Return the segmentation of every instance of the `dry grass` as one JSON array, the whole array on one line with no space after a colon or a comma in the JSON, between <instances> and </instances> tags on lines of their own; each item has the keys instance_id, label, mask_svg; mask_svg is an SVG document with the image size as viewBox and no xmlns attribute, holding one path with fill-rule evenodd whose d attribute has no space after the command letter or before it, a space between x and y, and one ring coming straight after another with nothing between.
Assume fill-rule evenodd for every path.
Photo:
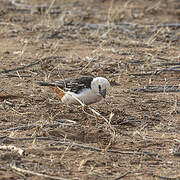
<instances>
[{"instance_id":1,"label":"dry grass","mask_svg":"<svg viewBox=\"0 0 180 180\"><path fill-rule=\"evenodd\" d=\"M179 51L180 47L179 34L179 2L162 0L152 1L132 1L122 0L100 1L67 0L46 2L42 0L24 1L25 5L29 3L29 8L15 7L6 1L1 0L0 17L0 53L1 57L0 72L1 79L0 86L0 114L1 150L0 162L1 166L0 175L1 179L34 179L45 178L64 179L132 179L179 179L180 128L179 77ZM82 104L78 107L70 107L61 103L55 93L49 89L39 87L36 82L42 80L56 80L81 75L104 76L111 82L112 88L106 100L93 105L93 107L86 107ZM145 91L149 87L149 92Z\"/></svg>"}]
</instances>

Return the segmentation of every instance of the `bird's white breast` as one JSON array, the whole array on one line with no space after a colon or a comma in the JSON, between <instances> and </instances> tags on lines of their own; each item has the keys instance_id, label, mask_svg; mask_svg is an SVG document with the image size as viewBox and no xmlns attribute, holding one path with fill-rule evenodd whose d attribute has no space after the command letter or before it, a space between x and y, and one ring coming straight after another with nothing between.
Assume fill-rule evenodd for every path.
<instances>
[{"instance_id":1,"label":"bird's white breast","mask_svg":"<svg viewBox=\"0 0 180 180\"><path fill-rule=\"evenodd\" d=\"M97 94L96 93L91 90L93 89L85 89L78 94L72 92L68 92L63 96L61 100L62 100L63 103L71 105L69 104L81 104L75 99L77 98L82 102L87 105L100 101L102 98L102 96Z\"/></svg>"}]
</instances>

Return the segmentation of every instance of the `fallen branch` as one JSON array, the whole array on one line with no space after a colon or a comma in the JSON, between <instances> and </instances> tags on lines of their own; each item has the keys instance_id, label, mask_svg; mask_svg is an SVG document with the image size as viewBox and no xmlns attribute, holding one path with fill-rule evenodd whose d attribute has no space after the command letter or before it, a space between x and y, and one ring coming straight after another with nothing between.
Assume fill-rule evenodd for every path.
<instances>
[{"instance_id":1,"label":"fallen branch","mask_svg":"<svg viewBox=\"0 0 180 180\"><path fill-rule=\"evenodd\" d=\"M175 27L176 28L180 28L180 23L171 23L167 24L163 24L158 26L168 27L172 27L171 28Z\"/></svg>"},{"instance_id":2,"label":"fallen branch","mask_svg":"<svg viewBox=\"0 0 180 180\"><path fill-rule=\"evenodd\" d=\"M31 140L33 141L34 139L39 140L51 141L55 141L57 145L58 144L64 145L66 146L77 147L85 149L91 150L91 151L104 152L104 150L93 146L89 146L85 144L80 144L70 141L66 141L63 139L59 140L61 139L55 139L47 137L38 137L32 138L34 137L18 138L12 138L4 136L2 137L0 137L0 138L3 143L19 141L24 141ZM143 152L137 151L121 151L114 149L107 149L106 152L115 153L130 155L144 155L153 156L157 156L157 154L153 152L143 151L145 152L141 151Z\"/></svg>"},{"instance_id":3,"label":"fallen branch","mask_svg":"<svg viewBox=\"0 0 180 180\"><path fill-rule=\"evenodd\" d=\"M17 99L23 97L20 95L0 95L0 100L11 99Z\"/></svg>"},{"instance_id":4,"label":"fallen branch","mask_svg":"<svg viewBox=\"0 0 180 180\"><path fill-rule=\"evenodd\" d=\"M57 127L62 126L62 127L66 126L71 127L69 126L73 126L77 123L75 121L66 119L62 119L57 121L62 121L58 123L39 124L31 124L23 126L11 128L3 129L5 128L0 129L1 131L5 132L9 131L22 130L28 130L34 128L39 128L37 127L42 128L53 127ZM68 123L63 123L66 122Z\"/></svg>"},{"instance_id":5,"label":"fallen branch","mask_svg":"<svg viewBox=\"0 0 180 180\"><path fill-rule=\"evenodd\" d=\"M131 173L131 171L129 171L125 173L114 179L114 180L118 180L125 177L127 174Z\"/></svg>"},{"instance_id":6,"label":"fallen branch","mask_svg":"<svg viewBox=\"0 0 180 180\"><path fill-rule=\"evenodd\" d=\"M176 66L174 67L166 68L158 70L156 70L154 74L157 75L161 74L162 72L171 71L180 72L180 66Z\"/></svg>"},{"instance_id":7,"label":"fallen branch","mask_svg":"<svg viewBox=\"0 0 180 180\"><path fill-rule=\"evenodd\" d=\"M76 146L74 147L78 147L86 149L93 151L102 152L104 152L104 150L96 147L90 146L83 144L74 143L66 141L58 141L57 144L62 144L67 146L71 145L72 147ZM136 155L143 155L156 156L157 154L153 152L145 152L129 151L121 151L113 149L107 149L106 152L117 153L121 154Z\"/></svg>"},{"instance_id":8,"label":"fallen branch","mask_svg":"<svg viewBox=\"0 0 180 180\"><path fill-rule=\"evenodd\" d=\"M157 65L160 66L171 66L180 65L180 62L166 62L168 63L164 63Z\"/></svg>"},{"instance_id":9,"label":"fallen branch","mask_svg":"<svg viewBox=\"0 0 180 180\"><path fill-rule=\"evenodd\" d=\"M160 28L158 27L164 27L175 28L179 28L180 27L180 23L171 23L167 24L157 24L159 25L149 24L141 25L139 24L136 26L141 27L153 27L151 28L155 27L158 28L156 27Z\"/></svg>"},{"instance_id":10,"label":"fallen branch","mask_svg":"<svg viewBox=\"0 0 180 180\"><path fill-rule=\"evenodd\" d=\"M1 142L5 143L9 143L19 141L27 141L34 140L35 138L30 137L18 138L11 138L6 136L2 136L1 138L0 136ZM36 140L51 141L58 141L58 140L47 137L37 137L36 136Z\"/></svg>"},{"instance_id":11,"label":"fallen branch","mask_svg":"<svg viewBox=\"0 0 180 180\"><path fill-rule=\"evenodd\" d=\"M21 76L14 74L2 74L1 76L9 78L7 77L19 77L17 78L22 77L20 78L33 77L30 75L21 75Z\"/></svg>"},{"instance_id":12,"label":"fallen branch","mask_svg":"<svg viewBox=\"0 0 180 180\"><path fill-rule=\"evenodd\" d=\"M134 73L129 75L134 76L136 77L137 76L148 76L153 75L153 72L148 72L144 73Z\"/></svg>"},{"instance_id":13,"label":"fallen branch","mask_svg":"<svg viewBox=\"0 0 180 180\"><path fill-rule=\"evenodd\" d=\"M16 166L16 162L14 160L10 165L11 168L17 171L22 173L34 175L46 178L50 179L61 180L67 180L69 179L65 179L60 177L54 176L43 174L28 170L23 169Z\"/></svg>"},{"instance_id":14,"label":"fallen branch","mask_svg":"<svg viewBox=\"0 0 180 180\"><path fill-rule=\"evenodd\" d=\"M23 70L31 67L39 64L44 61L51 59L55 59L53 60L64 58L63 56L49 56L51 57L47 57L40 59L39 59L28 65L23 66L12 69L9 69L0 71L0 74L7 73L15 71Z\"/></svg>"},{"instance_id":15,"label":"fallen branch","mask_svg":"<svg viewBox=\"0 0 180 180\"><path fill-rule=\"evenodd\" d=\"M178 175L174 177L169 177L163 176L152 174L151 174L153 177L166 180L179 180L180 179L180 175Z\"/></svg>"},{"instance_id":16,"label":"fallen branch","mask_svg":"<svg viewBox=\"0 0 180 180\"><path fill-rule=\"evenodd\" d=\"M129 74L136 77L137 76L146 76L155 75L159 75L163 72L171 71L176 72L180 72L180 66L177 66L168 68L160 69L159 69L153 72L139 73L137 73ZM173 64L172 62L172 65L179 65L179 63L175 63ZM171 65L170 63L169 65Z\"/></svg>"},{"instance_id":17,"label":"fallen branch","mask_svg":"<svg viewBox=\"0 0 180 180\"><path fill-rule=\"evenodd\" d=\"M134 88L130 90L136 92L149 93L153 93L168 92L180 92L180 87L177 85L170 85L160 86L153 85L149 86L146 86L142 88Z\"/></svg>"},{"instance_id":18,"label":"fallen branch","mask_svg":"<svg viewBox=\"0 0 180 180\"><path fill-rule=\"evenodd\" d=\"M124 121L120 123L118 123L118 125L131 124L137 122L143 122L140 120L127 120L125 121Z\"/></svg>"},{"instance_id":19,"label":"fallen branch","mask_svg":"<svg viewBox=\"0 0 180 180\"><path fill-rule=\"evenodd\" d=\"M108 29L117 30L121 30L121 29L125 30L136 27L136 24L132 23L123 23L116 25L99 24L87 23L80 23L79 25L82 29L86 29L90 30L89 29L93 30L97 30L99 29L103 30ZM134 53L129 53L132 54Z\"/></svg>"}]
</instances>

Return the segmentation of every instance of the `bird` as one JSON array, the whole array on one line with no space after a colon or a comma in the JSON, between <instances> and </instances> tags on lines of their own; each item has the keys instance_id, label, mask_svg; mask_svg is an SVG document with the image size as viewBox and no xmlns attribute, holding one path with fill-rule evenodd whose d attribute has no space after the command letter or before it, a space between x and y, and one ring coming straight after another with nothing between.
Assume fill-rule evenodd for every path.
<instances>
[{"instance_id":1,"label":"bird","mask_svg":"<svg viewBox=\"0 0 180 180\"><path fill-rule=\"evenodd\" d=\"M71 78L53 82L45 82L41 81L36 83L40 85L41 86L49 86L54 90L55 90L58 95L63 103L68 105L75 104L79 104L84 103L82 104L89 105L98 102L102 99L105 98L107 93L110 88L110 84L108 80L106 78L102 77L98 77L82 76L83 77L75 78Z\"/></svg>"}]
</instances>

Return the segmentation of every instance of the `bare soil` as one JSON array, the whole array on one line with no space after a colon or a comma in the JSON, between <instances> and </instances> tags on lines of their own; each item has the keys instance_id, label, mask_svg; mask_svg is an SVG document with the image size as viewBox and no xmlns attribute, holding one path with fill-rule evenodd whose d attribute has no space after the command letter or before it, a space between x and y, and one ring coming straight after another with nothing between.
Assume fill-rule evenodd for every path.
<instances>
[{"instance_id":1,"label":"bare soil","mask_svg":"<svg viewBox=\"0 0 180 180\"><path fill-rule=\"evenodd\" d=\"M148 180L157 179L180 179L180 62L180 0L139 0L135 1L119 0L67 0L55 1L45 0L20 1L0 0L0 118L0 179L84 179L101 180L108 179L113 180L124 179L137 180L144 179ZM102 115L95 115L90 109L79 106L70 107L62 104L56 94L51 89L39 87L36 82L46 80L58 80L71 77L77 77L82 75L101 76L106 77L110 82L112 87L106 99L90 106ZM71 120L77 124L67 121L62 122L63 119Z\"/></svg>"}]
</instances>

